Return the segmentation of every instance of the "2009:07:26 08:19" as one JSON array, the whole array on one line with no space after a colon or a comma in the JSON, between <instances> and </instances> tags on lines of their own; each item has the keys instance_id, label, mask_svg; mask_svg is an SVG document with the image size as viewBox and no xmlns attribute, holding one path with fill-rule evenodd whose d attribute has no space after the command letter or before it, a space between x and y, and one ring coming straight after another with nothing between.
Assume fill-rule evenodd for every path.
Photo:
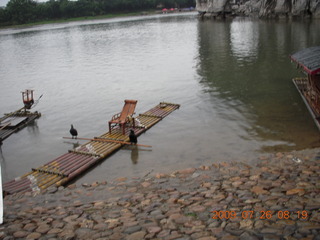
<instances>
[{"instance_id":1,"label":"2009:07:26 08:19","mask_svg":"<svg viewBox=\"0 0 320 240\"><path fill-rule=\"evenodd\" d=\"M239 212L239 216L243 219L251 219L255 218L256 214L257 216L260 219L271 219L275 214L278 219L290 219L293 214L296 215L296 218L306 220L308 217L308 211L305 211L307 210L291 212L286 210L284 211L272 211L270 210L264 211L265 210L259 211L259 215L258 213L257 215L255 211L249 210L245 210L241 212ZM224 211L211 211L211 213L213 213L212 219L233 219L237 217L238 216L237 212L232 210L233 211L222 210Z\"/></svg>"}]
</instances>

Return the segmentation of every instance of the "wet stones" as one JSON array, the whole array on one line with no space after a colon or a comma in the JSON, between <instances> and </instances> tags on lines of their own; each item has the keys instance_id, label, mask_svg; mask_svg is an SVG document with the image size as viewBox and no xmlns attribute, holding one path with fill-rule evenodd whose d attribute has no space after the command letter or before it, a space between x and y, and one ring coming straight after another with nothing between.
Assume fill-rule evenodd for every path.
<instances>
[{"instance_id":1,"label":"wet stones","mask_svg":"<svg viewBox=\"0 0 320 240\"><path fill-rule=\"evenodd\" d=\"M215 163L211 166L201 166L197 168L190 168L177 171L171 174L163 174L159 173L152 177L131 179L125 178L117 178L114 182L85 184L80 186L72 185L65 188L53 189L35 196L31 193L10 195L5 198L5 221L0 230L1 239L145 239L199 239L203 240L226 239L288 239L312 239L320 234L320 216L319 211L320 205L319 182L320 159L314 159L310 153L307 157L299 156L304 161L297 163L290 159L298 153L292 154L279 153L273 156L264 156L259 159L260 163L253 167L240 163Z\"/></svg>"},{"instance_id":2,"label":"wet stones","mask_svg":"<svg viewBox=\"0 0 320 240\"><path fill-rule=\"evenodd\" d=\"M197 170L194 168L186 168L188 169L180 170L177 172L180 174L192 174Z\"/></svg>"}]
</instances>

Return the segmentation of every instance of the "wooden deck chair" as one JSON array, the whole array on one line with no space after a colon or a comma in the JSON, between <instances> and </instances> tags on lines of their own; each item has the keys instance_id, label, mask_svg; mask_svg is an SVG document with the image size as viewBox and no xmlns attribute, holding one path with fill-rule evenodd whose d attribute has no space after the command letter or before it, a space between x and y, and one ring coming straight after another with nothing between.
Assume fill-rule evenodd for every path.
<instances>
[{"instance_id":1,"label":"wooden deck chair","mask_svg":"<svg viewBox=\"0 0 320 240\"><path fill-rule=\"evenodd\" d=\"M113 129L116 125L120 125L120 128L122 128L122 133L125 134L125 127L126 123L130 122L131 119L133 123L133 127L135 127L135 123L133 116L137 102L137 100L124 100L125 104L121 112L117 114L115 114L109 122L109 133L111 133L112 127Z\"/></svg>"}]
</instances>

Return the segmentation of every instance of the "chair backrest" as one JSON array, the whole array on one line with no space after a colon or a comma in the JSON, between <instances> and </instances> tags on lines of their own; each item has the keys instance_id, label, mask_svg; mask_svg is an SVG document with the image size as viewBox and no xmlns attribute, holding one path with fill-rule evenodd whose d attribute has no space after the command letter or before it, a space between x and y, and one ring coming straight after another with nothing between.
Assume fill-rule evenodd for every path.
<instances>
[{"instance_id":1,"label":"chair backrest","mask_svg":"<svg viewBox=\"0 0 320 240\"><path fill-rule=\"evenodd\" d=\"M128 116L132 116L134 113L137 102L137 100L125 100L125 104L120 115L119 120L121 122L126 121L126 119Z\"/></svg>"}]
</instances>

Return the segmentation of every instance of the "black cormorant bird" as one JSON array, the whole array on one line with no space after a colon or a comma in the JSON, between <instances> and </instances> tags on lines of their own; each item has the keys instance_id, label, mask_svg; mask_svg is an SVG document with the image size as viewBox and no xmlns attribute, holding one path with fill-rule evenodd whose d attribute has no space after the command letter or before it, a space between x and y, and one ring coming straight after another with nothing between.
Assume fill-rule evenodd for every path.
<instances>
[{"instance_id":1,"label":"black cormorant bird","mask_svg":"<svg viewBox=\"0 0 320 240\"><path fill-rule=\"evenodd\" d=\"M131 144L137 144L137 137L132 129L130 131L129 137Z\"/></svg>"},{"instance_id":2,"label":"black cormorant bird","mask_svg":"<svg viewBox=\"0 0 320 240\"><path fill-rule=\"evenodd\" d=\"M71 125L70 134L72 135L72 139L75 138L77 138L78 133L77 130L72 126L74 125Z\"/></svg>"}]
</instances>

